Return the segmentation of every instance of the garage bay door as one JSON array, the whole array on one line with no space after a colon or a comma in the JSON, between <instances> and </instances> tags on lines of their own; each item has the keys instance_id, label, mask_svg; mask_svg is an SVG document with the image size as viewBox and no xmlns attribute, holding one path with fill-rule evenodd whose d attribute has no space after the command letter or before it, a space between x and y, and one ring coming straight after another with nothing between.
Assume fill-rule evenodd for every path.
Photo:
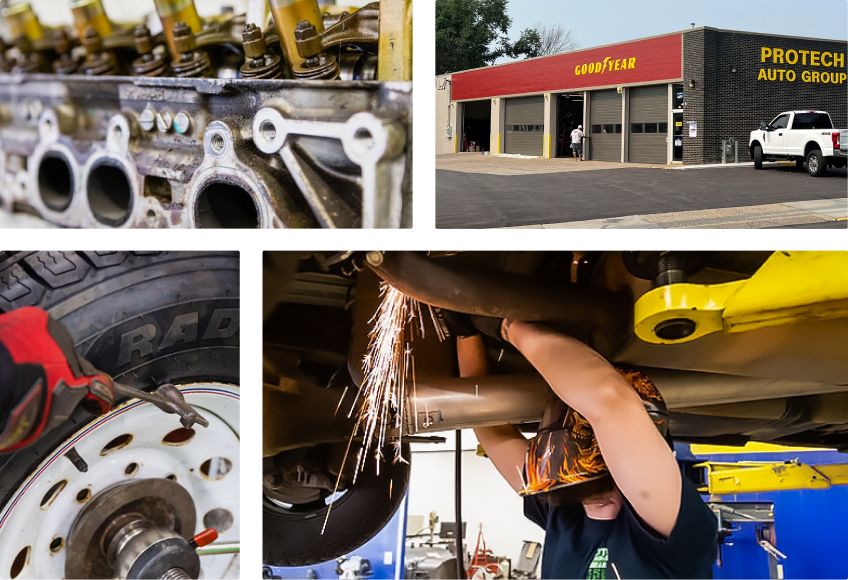
<instances>
[{"instance_id":1,"label":"garage bay door","mask_svg":"<svg viewBox=\"0 0 848 580\"><path fill-rule=\"evenodd\" d=\"M591 159L597 161L621 162L622 96L615 90L609 91L597 91L591 93Z\"/></svg>"},{"instance_id":2,"label":"garage bay door","mask_svg":"<svg viewBox=\"0 0 848 580\"><path fill-rule=\"evenodd\" d=\"M667 163L668 149L668 116L669 106L667 85L646 87L638 87L631 89L630 98L630 126L629 161L635 163Z\"/></svg>"},{"instance_id":3,"label":"garage bay door","mask_svg":"<svg viewBox=\"0 0 848 580\"><path fill-rule=\"evenodd\" d=\"M542 157L543 153L544 133L544 115L543 96L506 99L505 120L506 129L504 149L507 154L517 154Z\"/></svg>"}]
</instances>

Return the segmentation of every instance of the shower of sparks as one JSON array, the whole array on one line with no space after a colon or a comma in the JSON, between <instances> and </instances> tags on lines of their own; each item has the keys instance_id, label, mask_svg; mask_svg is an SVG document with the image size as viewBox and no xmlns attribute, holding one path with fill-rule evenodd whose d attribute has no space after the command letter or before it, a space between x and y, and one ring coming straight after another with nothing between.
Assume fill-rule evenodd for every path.
<instances>
[{"instance_id":1,"label":"shower of sparks","mask_svg":"<svg viewBox=\"0 0 848 580\"><path fill-rule=\"evenodd\" d=\"M338 491L342 473L355 440L361 440L361 446L356 455L352 485L370 457L374 458L378 475L384 457L382 451L386 445L388 432L397 431L397 440L393 442L394 452L393 462L407 462L402 455L402 442L407 384L411 383L413 394L413 409L417 431L417 400L415 386L414 358L412 354L412 342L417 330L423 338L425 331L425 322L420 303L384 282L381 288L381 302L371 322L373 326L369 334L369 345L363 360L364 378L360 389L351 406L348 417L356 416L355 426L346 450L334 493ZM432 308L428 307L439 339L443 340L446 336L436 323ZM326 514L321 534L325 530L332 506L331 503Z\"/></svg>"}]
</instances>

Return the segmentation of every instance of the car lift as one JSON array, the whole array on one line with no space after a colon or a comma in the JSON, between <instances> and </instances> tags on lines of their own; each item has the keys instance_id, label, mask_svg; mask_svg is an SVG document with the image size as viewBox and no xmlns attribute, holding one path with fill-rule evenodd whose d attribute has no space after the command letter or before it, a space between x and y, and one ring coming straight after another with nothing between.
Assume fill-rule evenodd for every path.
<instances>
[{"instance_id":1,"label":"car lift","mask_svg":"<svg viewBox=\"0 0 848 580\"><path fill-rule=\"evenodd\" d=\"M702 469L702 485L697 491L715 496L792 490L817 489L828 489L835 485L848 485L848 464L833 464L811 465L803 463L798 458L781 462L717 462L709 461L697 463L692 467ZM788 557L775 547L774 520L774 504L770 502L732 502L710 501L708 505L716 515L718 522L719 548L718 565L722 565L721 544L737 529L732 528L734 523L756 523L756 542L767 553L771 578L783 578L782 560Z\"/></svg>"}]
</instances>

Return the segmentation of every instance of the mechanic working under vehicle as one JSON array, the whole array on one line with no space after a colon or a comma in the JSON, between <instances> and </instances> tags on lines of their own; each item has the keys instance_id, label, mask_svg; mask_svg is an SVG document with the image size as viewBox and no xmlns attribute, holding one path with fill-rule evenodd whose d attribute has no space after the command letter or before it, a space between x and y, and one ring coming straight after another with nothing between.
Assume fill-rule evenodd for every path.
<instances>
[{"instance_id":1,"label":"mechanic working under vehicle","mask_svg":"<svg viewBox=\"0 0 848 580\"><path fill-rule=\"evenodd\" d=\"M239 256L237 252L116 251L102 250L84 251L0 251L0 578L27 580L50 578L234 578L239 576L240 546L239 485Z\"/></svg>"},{"instance_id":2,"label":"mechanic working under vehicle","mask_svg":"<svg viewBox=\"0 0 848 580\"><path fill-rule=\"evenodd\" d=\"M845 426L848 421L845 342L848 338L848 252L697 252L355 251L351 252L266 252L263 372L263 561L266 578L623 578L627 577L820 578L839 576L844 563L829 554L848 538L842 528L848 497Z\"/></svg>"}]
</instances>

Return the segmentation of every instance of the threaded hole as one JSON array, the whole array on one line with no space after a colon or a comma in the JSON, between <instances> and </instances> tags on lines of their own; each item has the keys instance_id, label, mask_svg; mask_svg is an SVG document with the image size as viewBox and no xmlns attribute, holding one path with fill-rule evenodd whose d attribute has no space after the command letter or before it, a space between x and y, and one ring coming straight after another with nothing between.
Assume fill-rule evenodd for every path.
<instances>
[{"instance_id":1,"label":"threaded hole","mask_svg":"<svg viewBox=\"0 0 848 580\"><path fill-rule=\"evenodd\" d=\"M270 142L276 139L277 133L276 126L270 121L266 121L261 124L260 128L260 132L264 139Z\"/></svg>"},{"instance_id":2,"label":"threaded hole","mask_svg":"<svg viewBox=\"0 0 848 580\"><path fill-rule=\"evenodd\" d=\"M200 470L203 475L212 480L221 480L232 470L232 463L229 459L221 457L214 457L207 460L200 466Z\"/></svg>"},{"instance_id":3,"label":"threaded hole","mask_svg":"<svg viewBox=\"0 0 848 580\"><path fill-rule=\"evenodd\" d=\"M219 133L215 133L211 138L210 142L213 152L220 155L222 153L223 153L226 147L226 142L223 135Z\"/></svg>"},{"instance_id":4,"label":"threaded hole","mask_svg":"<svg viewBox=\"0 0 848 580\"><path fill-rule=\"evenodd\" d=\"M44 204L53 211L64 211L70 206L74 190L74 178L70 163L64 155L56 152L49 152L42 159L38 171L38 182L39 194Z\"/></svg>"}]
</instances>

